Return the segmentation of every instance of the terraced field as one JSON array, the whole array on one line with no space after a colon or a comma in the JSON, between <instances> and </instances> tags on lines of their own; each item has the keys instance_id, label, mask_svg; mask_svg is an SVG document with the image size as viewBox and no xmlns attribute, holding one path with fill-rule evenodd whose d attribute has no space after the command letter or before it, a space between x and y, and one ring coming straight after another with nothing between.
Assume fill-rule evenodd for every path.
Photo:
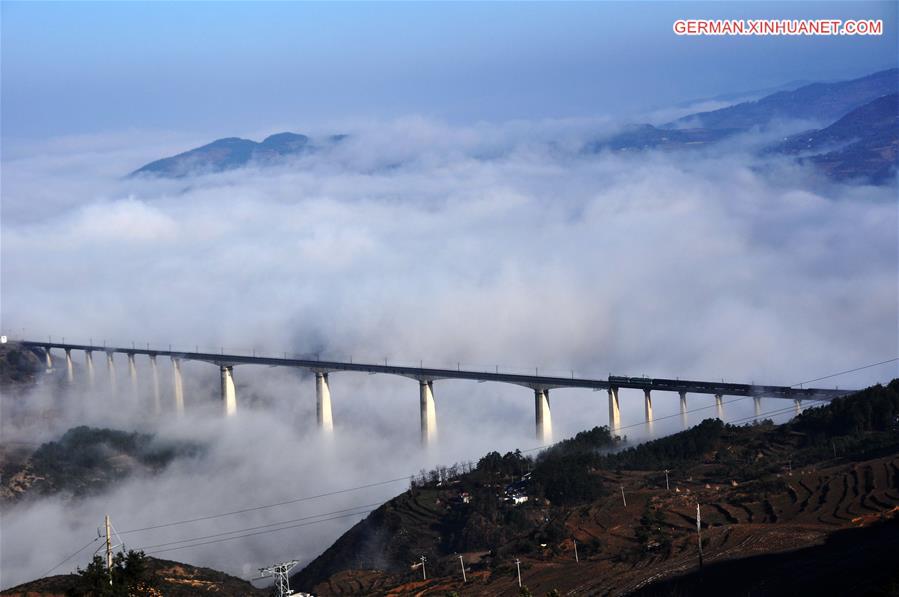
<instances>
[{"instance_id":1,"label":"terraced field","mask_svg":"<svg viewBox=\"0 0 899 597\"><path fill-rule=\"evenodd\" d=\"M394 577L379 571L355 570L347 570L338 573L332 577L328 581L317 587L317 594L328 595L371 595L382 594L398 583Z\"/></svg>"},{"instance_id":2,"label":"terraced field","mask_svg":"<svg viewBox=\"0 0 899 597\"><path fill-rule=\"evenodd\" d=\"M589 505L566 512L563 523L571 536L553 549L549 547L521 557L523 582L536 595L555 589L571 595L623 595L643 589L655 582L692 571L699 567L695 515L697 502L701 505L704 563L708 565L765 554L781 553L822 545L835 530L865 527L896 516L899 511L899 456L895 455L864 462L835 461L785 472L774 483L714 484L702 479L671 479L671 490L650 485L656 474L631 472L602 476L607 484L623 486L628 506L624 507L619 491ZM463 554L469 564L468 583L463 585L460 574L396 585L397 578L377 571L342 572L316 588L316 595L443 595L456 590L460 595L510 595L518 591L515 566L483 567L476 564L480 554ZM430 494L400 501L399 506L420 531L428 528L434 540L443 510ZM640 541L638 530L649 517L658 541L649 544ZM580 562L575 562L574 541L579 545Z\"/></svg>"},{"instance_id":3,"label":"terraced field","mask_svg":"<svg viewBox=\"0 0 899 597\"><path fill-rule=\"evenodd\" d=\"M518 574L534 596L556 590L569 595L716 595L702 579L711 574L738 594L808 594L833 594L832 587L841 587L839 594L899 594L899 379L805 411L786 425L762 421L747 426L731 426L709 419L683 432L620 450L608 451L617 441L601 428L581 432L530 461L517 454L488 454L470 472L444 484L429 484L391 500L339 540L295 578L320 595L512 595L518 592ZM506 487L524 487L530 499L519 506L503 500ZM428 556L428 579L420 578L419 556ZM696 518L697 504L701 511L702 571ZM463 582L460 555L466 566L467 582Z\"/></svg>"},{"instance_id":4,"label":"terraced field","mask_svg":"<svg viewBox=\"0 0 899 597\"><path fill-rule=\"evenodd\" d=\"M317 569L311 568L291 580L294 585L302 586L305 574L326 576L328 580L315 586L314 594L335 595L365 595L378 594L390 586L397 584L400 575L411 571L420 555L425 554L433 561L437 558L432 556L441 540L440 525L447 508L438 504L441 492L434 489L425 489L414 492L406 492L390 501L368 518L355 526L326 552L332 555L332 561L349 564L352 569L348 570ZM393 562L408 562L408 567L397 568Z\"/></svg>"},{"instance_id":5,"label":"terraced field","mask_svg":"<svg viewBox=\"0 0 899 597\"><path fill-rule=\"evenodd\" d=\"M629 509L657 512L660 534L670 539L670 548L650 550L633 561L612 562L604 576L614 578L613 584L599 580L569 588L592 594L625 594L659 579L691 569L698 565L695 515L697 502L701 505L705 563L709 563L759 554L792 550L822 543L833 530L869 525L896 515L899 508L899 455L859 463L834 463L822 468L803 468L782 476L785 490L760 496L751 485L710 485L686 482L672 485L673 492L643 489L628 498ZM633 551L638 544L634 530L639 523L634 516L622 518L623 506L614 499L591 509L590 523L584 525L582 516L567 521L577 539L587 541L594 537L604 542L603 553L613 554Z\"/></svg>"}]
</instances>

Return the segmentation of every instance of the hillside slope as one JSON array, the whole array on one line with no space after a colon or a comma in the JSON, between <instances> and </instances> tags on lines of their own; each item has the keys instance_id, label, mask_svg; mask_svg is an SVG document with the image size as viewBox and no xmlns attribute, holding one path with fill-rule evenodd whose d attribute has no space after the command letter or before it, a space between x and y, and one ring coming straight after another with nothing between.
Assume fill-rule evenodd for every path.
<instances>
[{"instance_id":1,"label":"hillside slope","mask_svg":"<svg viewBox=\"0 0 899 597\"><path fill-rule=\"evenodd\" d=\"M899 594L899 562L896 555L899 551L899 520L893 518L882 524L834 532L822 544L794 551L784 556L780 554L761 555L714 564L689 574L652 584L633 592L634 597L716 597L722 594L721 588L725 586L732 595L763 595L769 597L794 597L798 595L852 595L883 596Z\"/></svg>"},{"instance_id":2,"label":"hillside slope","mask_svg":"<svg viewBox=\"0 0 899 597\"><path fill-rule=\"evenodd\" d=\"M821 130L805 132L788 138L770 150L774 152L798 156L815 164L829 176L837 180L862 179L878 184L886 181L894 176L899 165L899 94L895 93L879 98L852 111L831 125Z\"/></svg>"},{"instance_id":3,"label":"hillside slope","mask_svg":"<svg viewBox=\"0 0 899 597\"><path fill-rule=\"evenodd\" d=\"M147 559L149 574L155 582L158 594L167 597L186 597L205 594L227 597L265 596L270 594L268 590L257 589L248 582L216 570L151 557ZM79 575L67 574L48 577L20 585L0 592L1 597L63 597L79 584Z\"/></svg>"},{"instance_id":4,"label":"hillside slope","mask_svg":"<svg viewBox=\"0 0 899 597\"><path fill-rule=\"evenodd\" d=\"M491 595L509 594L517 589L515 559L520 559L523 582L537 595L556 589L565 594L628 594L697 569L695 516L697 502L702 508L704 553L707 566L758 556L796 553L809 547L837 554L842 541L831 537L838 530L876 527L899 513L899 383L898 379L886 387L877 386L827 406L809 410L789 424L732 427L710 419L687 431L614 454L602 453L614 441L602 427L530 460L516 454L488 455L471 471L440 483L424 483L390 501L354 527L292 579L293 586L321 595L398 594L442 594L453 591ZM760 572L747 559L743 575L750 580ZM428 580L421 580L420 556L426 556ZM459 554L466 564L468 584L462 585ZM513 503L513 496L527 496L527 502ZM665 468L671 488L666 490Z\"/></svg>"},{"instance_id":5,"label":"hillside slope","mask_svg":"<svg viewBox=\"0 0 899 597\"><path fill-rule=\"evenodd\" d=\"M747 129L768 124L776 120L811 120L826 123L835 121L854 109L887 94L895 93L899 85L899 69L889 69L851 80L829 83L813 83L791 91L784 91L772 94L755 101L742 103L717 110L689 115L671 123L665 127L691 126L718 130L725 129Z\"/></svg>"},{"instance_id":6,"label":"hillside slope","mask_svg":"<svg viewBox=\"0 0 899 597\"><path fill-rule=\"evenodd\" d=\"M7 391L16 391L17 387L29 387L34 384L38 377L38 374L44 370L45 364L41 357L34 351L25 348L16 342L0 343L0 387Z\"/></svg>"},{"instance_id":7,"label":"hillside slope","mask_svg":"<svg viewBox=\"0 0 899 597\"><path fill-rule=\"evenodd\" d=\"M24 447L0 450L0 471L2 478L0 485L0 503L6 504L17 501L47 496L82 497L100 492L110 485L134 475L152 475L160 472L177 458L189 458L199 453L200 447L192 444L163 442L151 435L133 432L80 426L68 430L56 440L44 443L32 451Z\"/></svg>"}]
</instances>

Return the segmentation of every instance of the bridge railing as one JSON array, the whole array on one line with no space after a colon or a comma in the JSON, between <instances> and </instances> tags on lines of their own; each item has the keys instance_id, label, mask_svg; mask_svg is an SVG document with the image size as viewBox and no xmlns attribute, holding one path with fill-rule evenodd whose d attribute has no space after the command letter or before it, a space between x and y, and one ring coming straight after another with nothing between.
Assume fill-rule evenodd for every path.
<instances>
[{"instance_id":1,"label":"bridge railing","mask_svg":"<svg viewBox=\"0 0 899 597\"><path fill-rule=\"evenodd\" d=\"M111 342L105 339L76 339L48 336L46 343L40 340L23 341L39 347L43 346L66 347L81 349L129 351L152 351L179 353L188 359L192 353L200 360L217 361L205 355L220 355L238 357L242 359L299 360L308 362L299 364L306 367L311 362L330 363L333 369L367 370L370 365L377 372L386 372L404 375L416 374L413 370L421 368L433 370L427 374L442 377L455 378L449 371L459 371L462 378L471 379L466 374L475 374L473 378L488 380L495 374L503 376L519 376L529 378L525 380L503 379L515 383L535 384L542 382L532 378L544 378L549 388L570 386L563 380L572 379L570 387L590 387L594 389L606 387L643 388L648 390L693 392L738 395L770 395L784 397L793 394L803 394L800 387L735 383L723 380L704 381L673 378L655 378L647 376L581 376L574 370L561 371L557 369L470 365L459 361L452 363L433 361L383 358L362 358L323 352L274 352L257 348L200 345L164 344L149 342ZM835 389L814 388L822 395L835 395ZM382 371L385 367L405 369L407 371ZM485 379L478 376L488 374Z\"/></svg>"},{"instance_id":2,"label":"bridge railing","mask_svg":"<svg viewBox=\"0 0 899 597\"><path fill-rule=\"evenodd\" d=\"M480 362L453 361L445 359L417 360L392 356L379 356L362 353L355 354L316 350L298 351L293 350L273 351L265 347L201 344L174 343L97 338L63 337L47 336L47 344L63 344L93 346L99 348L114 348L185 353L197 353L219 355L231 355L252 358L286 359L333 362L360 363L411 368L424 368L478 373L567 378L591 377L570 368L500 364L488 364ZM10 341L23 340L25 338L10 337ZM32 342L42 342L32 338Z\"/></svg>"}]
</instances>

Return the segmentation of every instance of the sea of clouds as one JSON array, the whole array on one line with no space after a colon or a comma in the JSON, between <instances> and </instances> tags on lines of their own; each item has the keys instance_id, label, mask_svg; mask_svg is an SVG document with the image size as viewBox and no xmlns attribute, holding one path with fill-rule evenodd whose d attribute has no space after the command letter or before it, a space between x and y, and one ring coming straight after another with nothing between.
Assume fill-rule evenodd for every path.
<instances>
[{"instance_id":1,"label":"sea of clouds","mask_svg":"<svg viewBox=\"0 0 899 597\"><path fill-rule=\"evenodd\" d=\"M347 140L329 151L278 164L168 181L125 177L143 163L208 141L183 135L136 131L4 146L2 222L2 328L11 336L238 352L310 354L367 361L599 377L614 374L792 384L893 357L897 354L897 186L835 185L821 178L811 168L754 151L776 135L745 135L714 147L677 152L582 153L584 143L615 130L609 121L554 121L458 126L414 117L388 122L355 124ZM336 431L330 441L315 430L314 380L303 371L235 366L239 414L228 421L221 416L217 367L201 363L185 364L187 414L181 420L172 414L171 366L160 359L163 415L152 415L148 363L138 358L139 392L131 396L124 360L117 361L117 393L107 388L105 363L96 357L97 385L86 387L81 355L75 353L77 386L69 389L47 381L25 395L4 391L0 424L4 442L46 442L76 423L151 431L165 439L197 441L207 448L201 455L177 461L161 475L134 477L101 495L80 500L57 497L5 507L2 512L2 587L33 579L92 539L106 512L120 531L279 502L406 476L434 464L474 460L489 450L534 449L533 394L527 388L459 381L435 381L440 438L437 446L420 450L417 381L352 373L331 374ZM157 554L250 577L258 567L293 557L308 562L361 516L355 515L288 530ZM140 548L375 504L405 489L398 483L183 525L121 535L128 547ZM581 390L552 391L554 433L557 439L608 421L606 394ZM655 427L642 426L642 392L621 391L625 432L632 440L680 429L676 395L655 395ZM897 376L896 363L818 382L827 387L861 387ZM735 401L725 407L726 419L743 423L752 413L751 400ZM690 396L691 422L713 415L712 398ZM762 408L782 421L786 404L767 399ZM93 546L54 572L84 564Z\"/></svg>"}]
</instances>

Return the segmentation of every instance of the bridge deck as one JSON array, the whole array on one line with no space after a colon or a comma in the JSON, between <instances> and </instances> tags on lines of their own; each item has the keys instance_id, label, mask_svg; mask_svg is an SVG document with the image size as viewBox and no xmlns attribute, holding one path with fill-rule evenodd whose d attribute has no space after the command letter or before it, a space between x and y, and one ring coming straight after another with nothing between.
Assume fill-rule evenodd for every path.
<instances>
[{"instance_id":1,"label":"bridge deck","mask_svg":"<svg viewBox=\"0 0 899 597\"><path fill-rule=\"evenodd\" d=\"M677 392L780 398L829 400L853 392L848 390L731 383L692 380L610 376L606 379L597 379L519 374L461 369L449 369L295 358L242 355L120 347L29 341L18 341L21 345L31 348L71 350L153 356L165 356L224 365L248 364L302 368L317 371L349 371L397 375L421 380L456 379L515 384L535 389L584 388L595 390L619 388Z\"/></svg>"}]
</instances>

